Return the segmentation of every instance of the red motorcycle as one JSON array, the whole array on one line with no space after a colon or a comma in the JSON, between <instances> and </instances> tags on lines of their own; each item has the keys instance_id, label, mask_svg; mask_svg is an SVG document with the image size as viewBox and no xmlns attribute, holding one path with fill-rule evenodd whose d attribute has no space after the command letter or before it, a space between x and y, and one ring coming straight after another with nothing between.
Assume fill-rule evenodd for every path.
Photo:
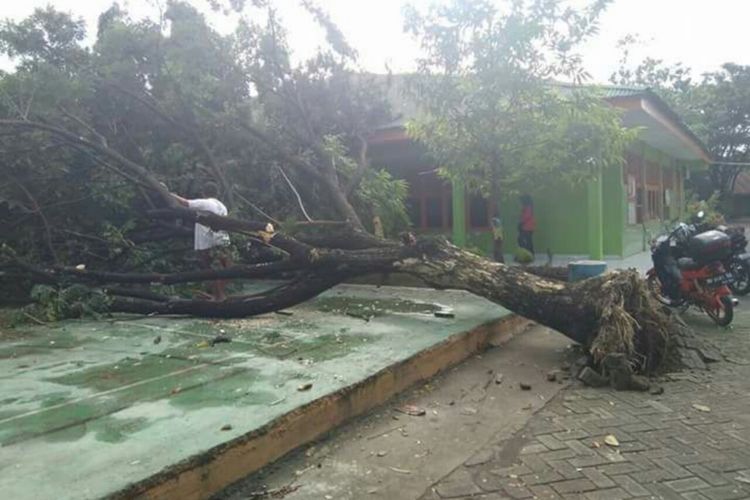
<instances>
[{"instance_id":1,"label":"red motorcycle","mask_svg":"<svg viewBox=\"0 0 750 500\"><path fill-rule=\"evenodd\" d=\"M696 234L696 227L680 224L670 235L658 237L652 244L651 250L654 267L647 272L647 281L660 302L670 307L685 309L690 306L694 306L704 311L720 326L727 326L733 321L733 310L737 303L729 287L735 279L731 271L724 268L723 261L730 257L732 250L730 238L723 232L712 230Z\"/></svg>"}]
</instances>

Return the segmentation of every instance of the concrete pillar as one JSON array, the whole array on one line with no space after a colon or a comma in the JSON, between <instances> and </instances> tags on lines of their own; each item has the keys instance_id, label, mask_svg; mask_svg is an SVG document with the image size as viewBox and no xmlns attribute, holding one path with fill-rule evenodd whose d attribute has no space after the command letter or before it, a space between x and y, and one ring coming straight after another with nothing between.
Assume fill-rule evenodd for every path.
<instances>
[{"instance_id":1,"label":"concrete pillar","mask_svg":"<svg viewBox=\"0 0 750 500\"><path fill-rule=\"evenodd\" d=\"M589 258L595 260L600 260L604 258L603 245L603 207L602 184L602 173L600 171L595 178L588 181L587 186L587 203L588 227L587 226Z\"/></svg>"},{"instance_id":2,"label":"concrete pillar","mask_svg":"<svg viewBox=\"0 0 750 500\"><path fill-rule=\"evenodd\" d=\"M466 190L464 180L453 180L452 185L452 241L454 245L461 247L466 247L466 205L465 196Z\"/></svg>"}]
</instances>

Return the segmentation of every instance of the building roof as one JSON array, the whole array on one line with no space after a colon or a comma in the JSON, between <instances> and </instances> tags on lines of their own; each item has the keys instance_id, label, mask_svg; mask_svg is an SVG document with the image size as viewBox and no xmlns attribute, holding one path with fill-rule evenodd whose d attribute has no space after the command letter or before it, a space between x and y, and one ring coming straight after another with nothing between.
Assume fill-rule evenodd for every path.
<instances>
[{"instance_id":1,"label":"building roof","mask_svg":"<svg viewBox=\"0 0 750 500\"><path fill-rule=\"evenodd\" d=\"M700 160L707 163L711 162L712 156L704 144L669 105L650 88L612 85L592 85L587 87L601 93L602 98L618 108L624 109L623 123L630 127L640 127L644 129L642 140L676 158L684 160ZM405 128L407 122L418 114L418 105L404 95L406 75L382 76L389 83L388 88L389 101L396 115L396 119L378 128L391 140L396 140L395 130ZM573 89L578 87L570 84L556 82L555 85L561 88Z\"/></svg>"}]
</instances>

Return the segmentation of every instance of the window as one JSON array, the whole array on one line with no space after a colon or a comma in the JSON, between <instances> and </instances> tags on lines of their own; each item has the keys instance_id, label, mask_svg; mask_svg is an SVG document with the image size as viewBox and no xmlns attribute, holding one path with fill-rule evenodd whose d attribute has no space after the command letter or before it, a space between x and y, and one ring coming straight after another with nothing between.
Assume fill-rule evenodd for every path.
<instances>
[{"instance_id":1,"label":"window","mask_svg":"<svg viewBox=\"0 0 750 500\"><path fill-rule=\"evenodd\" d=\"M427 197L425 200L425 226L431 229L444 227L443 216L443 199L436 197Z\"/></svg>"},{"instance_id":2,"label":"window","mask_svg":"<svg viewBox=\"0 0 750 500\"><path fill-rule=\"evenodd\" d=\"M406 201L406 208L412 227L418 228L421 227L422 219L421 200L416 198L408 198Z\"/></svg>"},{"instance_id":3,"label":"window","mask_svg":"<svg viewBox=\"0 0 750 500\"><path fill-rule=\"evenodd\" d=\"M663 209L663 192L657 188L651 187L647 187L646 190L647 195L646 200L646 220L661 220L664 212Z\"/></svg>"},{"instance_id":4,"label":"window","mask_svg":"<svg viewBox=\"0 0 750 500\"><path fill-rule=\"evenodd\" d=\"M469 200L469 222L471 228L485 228L489 227L489 204L486 199L478 195L472 195Z\"/></svg>"}]
</instances>

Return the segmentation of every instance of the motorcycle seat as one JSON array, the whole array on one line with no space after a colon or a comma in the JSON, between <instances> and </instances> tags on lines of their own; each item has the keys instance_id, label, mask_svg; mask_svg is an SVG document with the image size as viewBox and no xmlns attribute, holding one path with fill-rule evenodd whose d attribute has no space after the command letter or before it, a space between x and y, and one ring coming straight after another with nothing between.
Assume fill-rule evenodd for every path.
<instances>
[{"instance_id":1,"label":"motorcycle seat","mask_svg":"<svg viewBox=\"0 0 750 500\"><path fill-rule=\"evenodd\" d=\"M677 264L679 269L686 270L695 270L699 269L703 266L697 262L693 259L687 257L683 257L678 259Z\"/></svg>"}]
</instances>

